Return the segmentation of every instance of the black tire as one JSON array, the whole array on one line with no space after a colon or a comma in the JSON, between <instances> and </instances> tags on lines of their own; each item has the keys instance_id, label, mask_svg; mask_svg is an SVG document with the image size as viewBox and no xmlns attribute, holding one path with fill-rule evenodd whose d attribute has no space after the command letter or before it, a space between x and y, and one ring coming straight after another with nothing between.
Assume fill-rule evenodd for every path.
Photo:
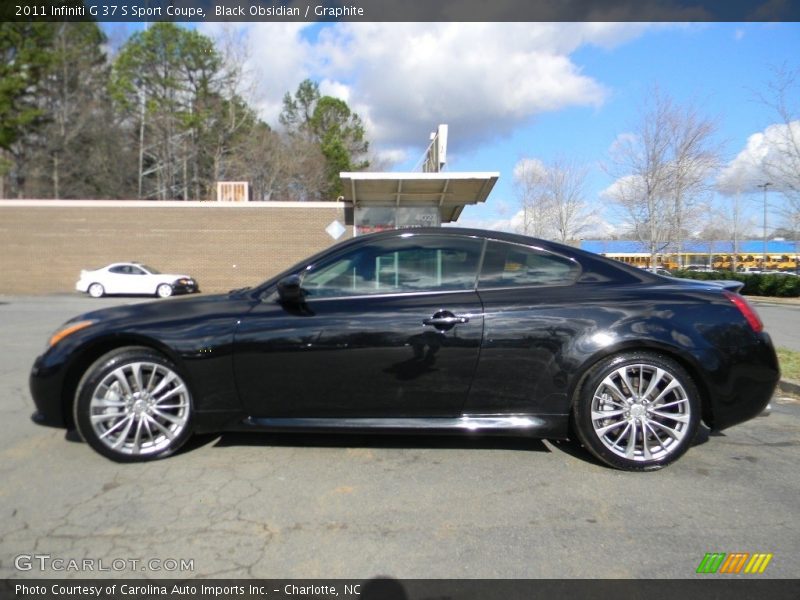
<instances>
[{"instance_id":1,"label":"black tire","mask_svg":"<svg viewBox=\"0 0 800 600\"><path fill-rule=\"evenodd\" d=\"M660 469L681 457L691 445L699 426L701 407L699 394L695 383L683 367L668 357L648 352L631 352L613 356L601 361L587 373L575 395L572 413L572 426L581 443L599 460L614 468L631 471L648 471Z\"/></svg>"},{"instance_id":2,"label":"black tire","mask_svg":"<svg viewBox=\"0 0 800 600\"><path fill-rule=\"evenodd\" d=\"M176 452L192 434L193 412L193 400L185 380L173 363L161 354L151 349L142 347L123 347L110 352L101 357L88 368L78 385L73 410L74 423L81 437L97 452L117 462L137 462L163 458Z\"/></svg>"}]
</instances>

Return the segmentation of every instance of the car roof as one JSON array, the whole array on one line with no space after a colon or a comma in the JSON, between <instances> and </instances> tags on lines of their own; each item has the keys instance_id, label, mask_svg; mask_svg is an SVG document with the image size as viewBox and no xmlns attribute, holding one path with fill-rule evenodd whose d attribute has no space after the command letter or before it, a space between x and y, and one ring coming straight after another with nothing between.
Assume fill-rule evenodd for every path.
<instances>
[{"instance_id":1,"label":"car roof","mask_svg":"<svg viewBox=\"0 0 800 600\"><path fill-rule=\"evenodd\" d=\"M367 240L375 240L394 237L404 234L423 234L458 237L470 236L499 241L537 247L577 259L592 271L602 272L610 269L620 275L624 274L636 281L656 283L664 281L663 277L639 268L576 247L561 243L509 232L471 228L448 227L419 227L392 229L355 236L337 243L310 256L271 278L255 289L263 287L293 272L302 265L312 265L321 258L363 243Z\"/></svg>"}]
</instances>

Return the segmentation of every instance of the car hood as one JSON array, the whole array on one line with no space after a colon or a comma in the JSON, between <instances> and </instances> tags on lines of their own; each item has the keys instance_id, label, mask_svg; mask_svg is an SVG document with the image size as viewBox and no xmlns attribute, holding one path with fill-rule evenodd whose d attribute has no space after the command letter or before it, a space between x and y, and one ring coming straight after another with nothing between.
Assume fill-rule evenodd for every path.
<instances>
[{"instance_id":1,"label":"car hood","mask_svg":"<svg viewBox=\"0 0 800 600\"><path fill-rule=\"evenodd\" d=\"M248 305L253 303L251 299L238 295L227 293L208 295L183 297L129 304L96 310L84 313L75 317L68 322L91 320L99 323L124 325L128 321L139 324L187 319L234 310L240 314Z\"/></svg>"},{"instance_id":2,"label":"car hood","mask_svg":"<svg viewBox=\"0 0 800 600\"><path fill-rule=\"evenodd\" d=\"M156 277L163 279L177 280L182 278L189 279L194 279L190 276L185 274L172 274L168 273L168 274L161 273L159 274L151 274L151 276Z\"/></svg>"}]
</instances>

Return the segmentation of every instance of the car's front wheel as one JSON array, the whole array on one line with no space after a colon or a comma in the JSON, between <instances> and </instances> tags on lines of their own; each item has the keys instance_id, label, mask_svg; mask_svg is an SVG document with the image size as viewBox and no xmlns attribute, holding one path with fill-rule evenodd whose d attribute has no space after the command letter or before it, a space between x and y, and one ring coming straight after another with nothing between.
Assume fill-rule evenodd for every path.
<instances>
[{"instance_id":1,"label":"car's front wheel","mask_svg":"<svg viewBox=\"0 0 800 600\"><path fill-rule=\"evenodd\" d=\"M700 400L696 385L683 367L669 357L643 352L633 352L614 356L602 361L589 372L578 391L573 408L573 427L583 445L602 462L619 469L637 471L655 470L670 464L684 454L694 439L700 421Z\"/></svg>"},{"instance_id":2,"label":"car's front wheel","mask_svg":"<svg viewBox=\"0 0 800 600\"><path fill-rule=\"evenodd\" d=\"M164 283L159 285L156 290L156 295L161 298L167 298L173 295L173 287L169 284Z\"/></svg>"},{"instance_id":3,"label":"car's front wheel","mask_svg":"<svg viewBox=\"0 0 800 600\"><path fill-rule=\"evenodd\" d=\"M79 383L74 404L74 421L81 436L96 451L113 460L123 462L141 461L165 457L177 451L191 435L193 402L188 386L176 367L160 353L141 347L127 347L115 350L103 356L90 366Z\"/></svg>"},{"instance_id":4,"label":"car's front wheel","mask_svg":"<svg viewBox=\"0 0 800 600\"><path fill-rule=\"evenodd\" d=\"M94 298L100 298L105 294L105 290L103 285L99 283L93 283L89 286L88 291L89 295Z\"/></svg>"}]
</instances>

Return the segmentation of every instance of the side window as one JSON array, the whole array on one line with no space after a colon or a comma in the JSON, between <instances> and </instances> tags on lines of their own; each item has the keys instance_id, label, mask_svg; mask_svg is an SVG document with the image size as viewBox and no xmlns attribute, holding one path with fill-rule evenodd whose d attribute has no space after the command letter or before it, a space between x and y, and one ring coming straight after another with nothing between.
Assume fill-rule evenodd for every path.
<instances>
[{"instance_id":1,"label":"side window","mask_svg":"<svg viewBox=\"0 0 800 600\"><path fill-rule=\"evenodd\" d=\"M569 285L574 283L580 274L580 268L576 261L539 249L515 244L496 242L488 242L479 283L480 288L544 285Z\"/></svg>"},{"instance_id":2,"label":"side window","mask_svg":"<svg viewBox=\"0 0 800 600\"><path fill-rule=\"evenodd\" d=\"M346 254L312 269L305 274L303 284L310 298L319 297L430 291L465 290L474 288L482 242L476 239L425 235L412 235L406 237L383 240L360 247Z\"/></svg>"},{"instance_id":3,"label":"side window","mask_svg":"<svg viewBox=\"0 0 800 600\"><path fill-rule=\"evenodd\" d=\"M129 273L133 275L144 275L147 273L138 267L132 266L128 268L130 269Z\"/></svg>"},{"instance_id":4,"label":"side window","mask_svg":"<svg viewBox=\"0 0 800 600\"><path fill-rule=\"evenodd\" d=\"M118 274L128 274L128 267L126 266L117 266L109 269L110 274L111 273Z\"/></svg>"}]
</instances>

